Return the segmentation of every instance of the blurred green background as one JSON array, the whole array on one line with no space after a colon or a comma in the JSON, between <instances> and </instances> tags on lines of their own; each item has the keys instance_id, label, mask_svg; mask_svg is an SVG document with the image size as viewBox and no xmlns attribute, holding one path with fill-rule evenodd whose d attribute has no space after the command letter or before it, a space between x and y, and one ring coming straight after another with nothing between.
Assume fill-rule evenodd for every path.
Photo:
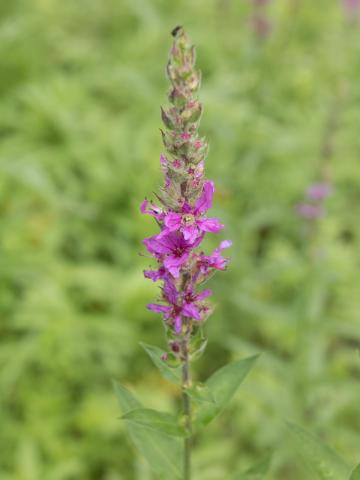
<instances>
[{"instance_id":1,"label":"blurred green background","mask_svg":"<svg viewBox=\"0 0 360 480\"><path fill-rule=\"evenodd\" d=\"M290 446L282 422L290 418L315 432L352 464L359 460L360 440L359 208L360 36L357 24L346 16L340 0L274 0L260 11L272 29L257 31L251 0L13 0L0 3L0 423L0 480L156 480L130 445L111 384L111 378L120 379L152 407L175 409L179 403L178 391L163 380L140 347L139 341L165 346L160 319L144 308L157 294L157 287L141 277L150 260L141 256L143 238L157 231L152 221L139 215L139 203L160 185L159 155L161 151L159 106L166 103L167 83L164 70L171 39L169 32L176 24L183 24L197 46L199 66L203 73L201 99L206 107L200 130L211 142L206 174L218 184L213 212L227 224L220 237L234 239L230 269L211 280L217 307L207 326L209 345L205 357L195 365L196 377L203 379L228 361L260 351L264 354L227 410L196 442L195 480L226 479L274 451L270 479L313 480ZM295 215L293 206L302 200L307 185L325 178L333 184L334 192L327 204L327 216L314 227Z\"/></svg>"}]
</instances>

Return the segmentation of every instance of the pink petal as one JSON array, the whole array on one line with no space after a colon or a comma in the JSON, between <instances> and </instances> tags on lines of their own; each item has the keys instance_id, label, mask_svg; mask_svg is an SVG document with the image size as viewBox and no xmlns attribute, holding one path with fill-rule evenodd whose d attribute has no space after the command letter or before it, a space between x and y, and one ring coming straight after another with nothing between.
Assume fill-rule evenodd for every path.
<instances>
[{"instance_id":1,"label":"pink petal","mask_svg":"<svg viewBox=\"0 0 360 480\"><path fill-rule=\"evenodd\" d=\"M168 279L166 279L164 284L163 291L166 298L171 304L175 305L177 301L178 293L174 284Z\"/></svg>"},{"instance_id":2,"label":"pink petal","mask_svg":"<svg viewBox=\"0 0 360 480\"><path fill-rule=\"evenodd\" d=\"M198 236L194 242L191 242L190 247L193 249L200 245L200 244L202 241L205 235L205 233L204 232L200 232L200 235Z\"/></svg>"},{"instance_id":3,"label":"pink petal","mask_svg":"<svg viewBox=\"0 0 360 480\"><path fill-rule=\"evenodd\" d=\"M164 222L169 231L174 231L179 229L181 225L182 215L178 213L173 212L169 212L165 217Z\"/></svg>"},{"instance_id":4,"label":"pink petal","mask_svg":"<svg viewBox=\"0 0 360 480\"><path fill-rule=\"evenodd\" d=\"M165 175L165 183L164 185L165 189L169 188L171 184L171 181L168 175Z\"/></svg>"},{"instance_id":5,"label":"pink petal","mask_svg":"<svg viewBox=\"0 0 360 480\"><path fill-rule=\"evenodd\" d=\"M316 219L323 216L324 214L324 210L320 205L316 205L304 203L297 206L297 213L301 216L308 219Z\"/></svg>"},{"instance_id":6,"label":"pink petal","mask_svg":"<svg viewBox=\"0 0 360 480\"><path fill-rule=\"evenodd\" d=\"M182 228L182 232L185 240L189 242L189 243L193 243L196 239L198 235L198 227L197 229L196 225L189 225L191 226L184 227Z\"/></svg>"},{"instance_id":7,"label":"pink petal","mask_svg":"<svg viewBox=\"0 0 360 480\"><path fill-rule=\"evenodd\" d=\"M196 295L196 299L197 301L201 301L210 296L211 294L212 296L212 291L210 289L206 289Z\"/></svg>"},{"instance_id":8,"label":"pink petal","mask_svg":"<svg viewBox=\"0 0 360 480\"><path fill-rule=\"evenodd\" d=\"M225 249L231 247L233 243L231 240L225 240L221 242L218 248L219 251L220 249L220 251Z\"/></svg>"},{"instance_id":9,"label":"pink petal","mask_svg":"<svg viewBox=\"0 0 360 480\"><path fill-rule=\"evenodd\" d=\"M156 270L144 270L144 277L150 279L154 281L154 282L160 279L163 279L165 275L165 269L161 267L160 269Z\"/></svg>"},{"instance_id":10,"label":"pink petal","mask_svg":"<svg viewBox=\"0 0 360 480\"><path fill-rule=\"evenodd\" d=\"M192 303L188 303L190 304L185 304L185 306L183 308L183 315L198 320L202 319L201 318L200 313L197 307Z\"/></svg>"},{"instance_id":11,"label":"pink petal","mask_svg":"<svg viewBox=\"0 0 360 480\"><path fill-rule=\"evenodd\" d=\"M172 251L178 247L181 240L181 236L180 238L175 232L167 232L167 235L162 235L161 239L159 235L158 237L160 242L164 245L168 246L171 250Z\"/></svg>"},{"instance_id":12,"label":"pink petal","mask_svg":"<svg viewBox=\"0 0 360 480\"><path fill-rule=\"evenodd\" d=\"M192 213L193 211L193 209L189 203L185 202L184 201L182 208L182 213Z\"/></svg>"},{"instance_id":13,"label":"pink petal","mask_svg":"<svg viewBox=\"0 0 360 480\"><path fill-rule=\"evenodd\" d=\"M212 204L213 195L215 190L214 182L210 181L205 181L203 187L203 192L199 199L197 201L195 206L195 210L196 214L202 214L206 212L207 210L211 208Z\"/></svg>"},{"instance_id":14,"label":"pink petal","mask_svg":"<svg viewBox=\"0 0 360 480\"><path fill-rule=\"evenodd\" d=\"M156 313L168 313L171 308L171 307L165 305L155 304L148 304L147 307L150 310Z\"/></svg>"},{"instance_id":15,"label":"pink petal","mask_svg":"<svg viewBox=\"0 0 360 480\"><path fill-rule=\"evenodd\" d=\"M146 198L140 206L140 210L142 214L147 214L158 219L162 219L163 215L163 213L162 209L150 203L150 207L148 209L149 202Z\"/></svg>"},{"instance_id":16,"label":"pink petal","mask_svg":"<svg viewBox=\"0 0 360 480\"><path fill-rule=\"evenodd\" d=\"M148 203L149 203L147 199L146 199L141 203L140 208L140 212L144 214L147 213L146 210Z\"/></svg>"},{"instance_id":17,"label":"pink petal","mask_svg":"<svg viewBox=\"0 0 360 480\"><path fill-rule=\"evenodd\" d=\"M153 253L158 255L171 253L172 252L172 248L165 242L163 242L155 236L144 239L143 242L144 244L150 253Z\"/></svg>"},{"instance_id":18,"label":"pink petal","mask_svg":"<svg viewBox=\"0 0 360 480\"><path fill-rule=\"evenodd\" d=\"M144 244L153 248L154 252L160 254L169 254L173 252L179 245L181 241L181 237L172 232L170 232L163 230L160 234L156 235L144 240Z\"/></svg>"},{"instance_id":19,"label":"pink petal","mask_svg":"<svg viewBox=\"0 0 360 480\"><path fill-rule=\"evenodd\" d=\"M180 271L181 267L186 261L189 255L188 253L185 253L179 257L176 257L172 255L169 255L164 261L164 265L165 267L173 277L178 278L180 274Z\"/></svg>"},{"instance_id":20,"label":"pink petal","mask_svg":"<svg viewBox=\"0 0 360 480\"><path fill-rule=\"evenodd\" d=\"M191 134L187 132L182 132L184 133L181 133L180 137L182 138L180 139L187 140L191 138Z\"/></svg>"},{"instance_id":21,"label":"pink petal","mask_svg":"<svg viewBox=\"0 0 360 480\"><path fill-rule=\"evenodd\" d=\"M203 218L197 220L197 223L199 227L202 231L216 233L225 227L224 226L224 225L220 223L220 221L216 218Z\"/></svg>"},{"instance_id":22,"label":"pink petal","mask_svg":"<svg viewBox=\"0 0 360 480\"><path fill-rule=\"evenodd\" d=\"M181 315L179 315L175 318L174 322L175 332L178 336L181 332L182 328L182 320Z\"/></svg>"},{"instance_id":23,"label":"pink petal","mask_svg":"<svg viewBox=\"0 0 360 480\"><path fill-rule=\"evenodd\" d=\"M309 198L315 200L322 200L329 196L332 192L332 188L330 184L326 183L320 183L320 182L312 185L308 188L306 193Z\"/></svg>"}]
</instances>

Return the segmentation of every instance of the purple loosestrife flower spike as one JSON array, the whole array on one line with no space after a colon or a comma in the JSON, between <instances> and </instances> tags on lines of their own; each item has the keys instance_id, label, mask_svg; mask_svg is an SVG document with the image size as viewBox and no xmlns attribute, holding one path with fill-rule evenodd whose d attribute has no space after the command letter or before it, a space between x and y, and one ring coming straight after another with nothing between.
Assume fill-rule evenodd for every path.
<instances>
[{"instance_id":1,"label":"purple loosestrife flower spike","mask_svg":"<svg viewBox=\"0 0 360 480\"><path fill-rule=\"evenodd\" d=\"M342 0L345 13L350 21L352 21L356 20L359 14L360 10L360 0Z\"/></svg>"},{"instance_id":2,"label":"purple loosestrife flower spike","mask_svg":"<svg viewBox=\"0 0 360 480\"><path fill-rule=\"evenodd\" d=\"M171 32L174 38L167 66L167 75L170 82L169 105L161 108L160 112L164 127L161 132L164 149L160 156L160 166L163 176L162 186L155 194L155 199L144 199L139 210L154 219L159 228L159 233L144 239L143 243L157 265L144 271L144 276L154 282L160 282L160 296L146 307L151 311L161 315L167 336L168 351L158 356L155 363L159 366L159 360L166 363L168 367L180 367L171 378L177 380L181 387L183 408L181 422L186 431L183 443L183 480L191 480L191 458L193 427L192 402L198 394L199 384L192 384L191 363L204 352L207 343L202 326L213 310L207 299L213 294L210 289L203 287L203 283L215 272L226 268L228 260L222 253L231 246L231 240L222 240L217 248L210 254L204 252L201 245L206 235L219 233L225 226L218 219L207 214L212 207L215 190L215 183L205 177L205 160L207 156L208 146L206 139L199 136L198 128L203 108L197 94L202 76L195 66L195 50L181 26ZM151 356L153 360L157 354L152 350ZM181 378L177 377L181 369Z\"/></svg>"},{"instance_id":3,"label":"purple loosestrife flower spike","mask_svg":"<svg viewBox=\"0 0 360 480\"><path fill-rule=\"evenodd\" d=\"M175 344L184 358L184 347L181 339L186 339L187 354L193 331L201 326L211 312L211 308L207 300L211 293L210 289L202 289L201 285L215 270L225 270L228 260L222 254L223 250L231 246L231 242L227 240L221 242L212 254L206 255L199 247L207 233L217 233L224 227L218 219L207 215L208 210L211 209L215 190L214 182L204 178L204 164L208 149L206 139L199 136L198 130L202 107L197 95L200 84L200 73L195 67L195 49L190 43L182 27L177 27L173 32L174 39L167 66L167 74L171 84L168 97L171 105L161 109L161 117L165 126L161 133L165 150L160 156L160 165L164 178L163 186L157 194L155 203L146 199L140 206L141 213L152 216L160 227L159 233L144 240L144 245L156 261L157 268L144 271L145 278L162 282L159 302L149 304L147 309L161 314L168 334L170 351L174 351Z\"/></svg>"},{"instance_id":4,"label":"purple loosestrife flower spike","mask_svg":"<svg viewBox=\"0 0 360 480\"><path fill-rule=\"evenodd\" d=\"M317 219L324 216L324 211L321 205L315 205L307 203L303 203L298 205L297 204L296 210L299 216L304 217L302 218L313 220L313 219Z\"/></svg>"},{"instance_id":5,"label":"purple loosestrife flower spike","mask_svg":"<svg viewBox=\"0 0 360 480\"><path fill-rule=\"evenodd\" d=\"M251 26L256 36L260 39L266 39L270 34L272 30L272 24L270 19L267 13L267 6L270 2L270 0L252 0L253 10L252 17L251 15L250 22Z\"/></svg>"},{"instance_id":6,"label":"purple loosestrife flower spike","mask_svg":"<svg viewBox=\"0 0 360 480\"><path fill-rule=\"evenodd\" d=\"M299 216L305 219L310 220L315 220L324 217L325 213L324 202L326 198L330 196L332 192L332 187L329 183L323 182L318 182L311 185L307 188L305 193L306 199L305 201L297 205L296 206L296 211Z\"/></svg>"},{"instance_id":7,"label":"purple loosestrife flower spike","mask_svg":"<svg viewBox=\"0 0 360 480\"><path fill-rule=\"evenodd\" d=\"M321 201L328 197L332 192L332 188L330 184L328 183L315 183L311 185L310 185L306 192L309 199Z\"/></svg>"}]
</instances>

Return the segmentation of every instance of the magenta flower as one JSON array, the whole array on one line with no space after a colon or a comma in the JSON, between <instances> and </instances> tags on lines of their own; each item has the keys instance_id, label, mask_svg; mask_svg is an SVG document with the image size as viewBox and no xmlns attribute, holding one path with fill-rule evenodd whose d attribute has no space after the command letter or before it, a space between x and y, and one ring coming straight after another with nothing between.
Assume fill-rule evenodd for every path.
<instances>
[{"instance_id":1,"label":"magenta flower","mask_svg":"<svg viewBox=\"0 0 360 480\"><path fill-rule=\"evenodd\" d=\"M160 280L164 280L167 276L168 275L167 270L163 267L161 267L157 270L144 270L144 277L150 279L154 281L154 282Z\"/></svg>"},{"instance_id":2,"label":"magenta flower","mask_svg":"<svg viewBox=\"0 0 360 480\"><path fill-rule=\"evenodd\" d=\"M161 208L158 207L151 203L146 199L145 199L140 206L140 209L141 213L150 215L157 219L159 221L164 219L164 213Z\"/></svg>"},{"instance_id":3,"label":"magenta flower","mask_svg":"<svg viewBox=\"0 0 360 480\"><path fill-rule=\"evenodd\" d=\"M328 197L332 192L332 188L330 184L326 183L313 183L307 190L307 197L313 200L322 200Z\"/></svg>"},{"instance_id":4,"label":"magenta flower","mask_svg":"<svg viewBox=\"0 0 360 480\"><path fill-rule=\"evenodd\" d=\"M311 185L307 188L305 192L306 200L295 207L297 214L305 219L313 221L322 217L325 215L324 201L325 201L327 197L331 195L332 191L332 187L329 183L323 182L316 182Z\"/></svg>"},{"instance_id":5,"label":"magenta flower","mask_svg":"<svg viewBox=\"0 0 360 480\"><path fill-rule=\"evenodd\" d=\"M195 293L191 286L184 292L178 292L171 280L167 279L164 283L163 292L163 300L168 304L148 304L147 308L152 311L163 314L166 323L174 327L175 333L179 335L182 329L182 317L190 318L199 321L202 319L203 306L197 303L202 301L206 298L211 295L211 290L207 289L200 293Z\"/></svg>"},{"instance_id":6,"label":"magenta flower","mask_svg":"<svg viewBox=\"0 0 360 480\"><path fill-rule=\"evenodd\" d=\"M181 139L185 140L189 140L191 138L191 134L188 132L184 132L180 134Z\"/></svg>"},{"instance_id":7,"label":"magenta flower","mask_svg":"<svg viewBox=\"0 0 360 480\"><path fill-rule=\"evenodd\" d=\"M360 10L360 0L343 0L343 8L345 16L350 24L354 25L358 22L359 18Z\"/></svg>"},{"instance_id":8,"label":"magenta flower","mask_svg":"<svg viewBox=\"0 0 360 480\"><path fill-rule=\"evenodd\" d=\"M178 278L180 274L180 269L188 259L191 251L199 245L202 240L201 236L193 243L186 241L182 235L176 232L172 232L164 236L158 235L145 239L144 243L150 253L154 254L157 259L162 261L164 267L173 277Z\"/></svg>"},{"instance_id":9,"label":"magenta flower","mask_svg":"<svg viewBox=\"0 0 360 480\"><path fill-rule=\"evenodd\" d=\"M193 285L189 285L184 293L184 304L187 312L192 314L190 316L196 320L201 320L201 308L196 302L201 302L211 295L212 293L211 289L206 289L199 293L195 293Z\"/></svg>"},{"instance_id":10,"label":"magenta flower","mask_svg":"<svg viewBox=\"0 0 360 480\"><path fill-rule=\"evenodd\" d=\"M348 16L351 20L352 19L357 16L360 10L360 0L343 0L343 5L345 12Z\"/></svg>"},{"instance_id":11,"label":"magenta flower","mask_svg":"<svg viewBox=\"0 0 360 480\"><path fill-rule=\"evenodd\" d=\"M201 235L205 232L209 232L216 233L224 227L217 218L211 218L203 217L203 215L207 210L211 208L214 189L214 184L210 181L205 181L203 188L203 192L201 196L197 201L194 208L184 201L181 212L168 212L164 217L164 222L165 228L159 236L163 236L170 232L178 231L182 232L184 239L192 243Z\"/></svg>"},{"instance_id":12,"label":"magenta flower","mask_svg":"<svg viewBox=\"0 0 360 480\"><path fill-rule=\"evenodd\" d=\"M197 258L197 263L199 270L202 274L206 276L210 273L211 269L219 270L223 270L227 267L228 259L222 256L222 251L227 248L229 248L232 244L232 242L228 240L225 240L220 243L219 247L215 249L211 255L207 256L201 253Z\"/></svg>"},{"instance_id":13,"label":"magenta flower","mask_svg":"<svg viewBox=\"0 0 360 480\"><path fill-rule=\"evenodd\" d=\"M189 167L187 171L188 174L191 179L191 185L193 189L198 188L200 184L204 174L204 163L202 160L199 164L194 167Z\"/></svg>"},{"instance_id":14,"label":"magenta flower","mask_svg":"<svg viewBox=\"0 0 360 480\"><path fill-rule=\"evenodd\" d=\"M324 215L324 211L322 207L318 205L315 205L304 203L297 205L296 209L298 214L302 217L308 219L317 219L323 216Z\"/></svg>"}]
</instances>

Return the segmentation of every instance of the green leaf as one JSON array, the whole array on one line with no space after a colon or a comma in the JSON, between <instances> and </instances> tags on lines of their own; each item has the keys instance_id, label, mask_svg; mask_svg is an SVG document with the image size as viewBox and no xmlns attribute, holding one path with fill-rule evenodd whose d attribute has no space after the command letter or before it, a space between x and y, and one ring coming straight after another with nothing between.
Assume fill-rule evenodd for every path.
<instances>
[{"instance_id":1,"label":"green leaf","mask_svg":"<svg viewBox=\"0 0 360 480\"><path fill-rule=\"evenodd\" d=\"M260 475L258 474L264 475L268 472L271 464L271 455L269 455L256 464L248 469L245 473L248 475L250 474L255 475Z\"/></svg>"},{"instance_id":2,"label":"green leaf","mask_svg":"<svg viewBox=\"0 0 360 480\"><path fill-rule=\"evenodd\" d=\"M349 480L360 480L360 464L355 467L355 468L352 472L350 477Z\"/></svg>"},{"instance_id":3,"label":"green leaf","mask_svg":"<svg viewBox=\"0 0 360 480\"><path fill-rule=\"evenodd\" d=\"M181 368L177 367L171 368L161 357L166 352L158 347L150 345L140 342L140 344L149 356L155 365L159 370L164 378L168 380L168 381L177 385L181 384Z\"/></svg>"},{"instance_id":4,"label":"green leaf","mask_svg":"<svg viewBox=\"0 0 360 480\"><path fill-rule=\"evenodd\" d=\"M186 437L187 433L185 427L181 425L179 419L175 416L167 413L145 408L139 408L129 411L121 417L125 420L157 430L172 436Z\"/></svg>"},{"instance_id":5,"label":"green leaf","mask_svg":"<svg viewBox=\"0 0 360 480\"><path fill-rule=\"evenodd\" d=\"M251 467L243 473L234 477L233 476L233 480L261 480L265 479L265 476L268 472L270 468L271 462L271 455L269 455L262 460Z\"/></svg>"},{"instance_id":6,"label":"green leaf","mask_svg":"<svg viewBox=\"0 0 360 480\"><path fill-rule=\"evenodd\" d=\"M120 404L120 407L124 414L134 409L139 408L140 408L141 404L140 403L130 392L130 391L116 381L113 381L113 387L115 391L118 400Z\"/></svg>"},{"instance_id":7,"label":"green leaf","mask_svg":"<svg viewBox=\"0 0 360 480\"><path fill-rule=\"evenodd\" d=\"M223 367L213 374L208 380L206 384L214 400L214 403L204 403L196 409L194 421L195 427L203 427L212 421L224 408L231 399L250 370L259 356L258 354L245 359L232 363Z\"/></svg>"},{"instance_id":8,"label":"green leaf","mask_svg":"<svg viewBox=\"0 0 360 480\"><path fill-rule=\"evenodd\" d=\"M331 449L327 446L323 444L313 435L298 425L288 422L287 425L293 439L296 448L305 463L313 472L317 474L319 479L326 480L338 480L348 478L349 473L349 469L345 462Z\"/></svg>"},{"instance_id":9,"label":"green leaf","mask_svg":"<svg viewBox=\"0 0 360 480\"><path fill-rule=\"evenodd\" d=\"M175 438L163 433L133 422L127 422L129 434L134 445L146 459L153 470L165 480L172 478L182 480L182 468L183 442L179 439ZM124 387L116 382L114 382L114 388L122 411L125 416L132 410L142 408L141 403Z\"/></svg>"}]
</instances>

